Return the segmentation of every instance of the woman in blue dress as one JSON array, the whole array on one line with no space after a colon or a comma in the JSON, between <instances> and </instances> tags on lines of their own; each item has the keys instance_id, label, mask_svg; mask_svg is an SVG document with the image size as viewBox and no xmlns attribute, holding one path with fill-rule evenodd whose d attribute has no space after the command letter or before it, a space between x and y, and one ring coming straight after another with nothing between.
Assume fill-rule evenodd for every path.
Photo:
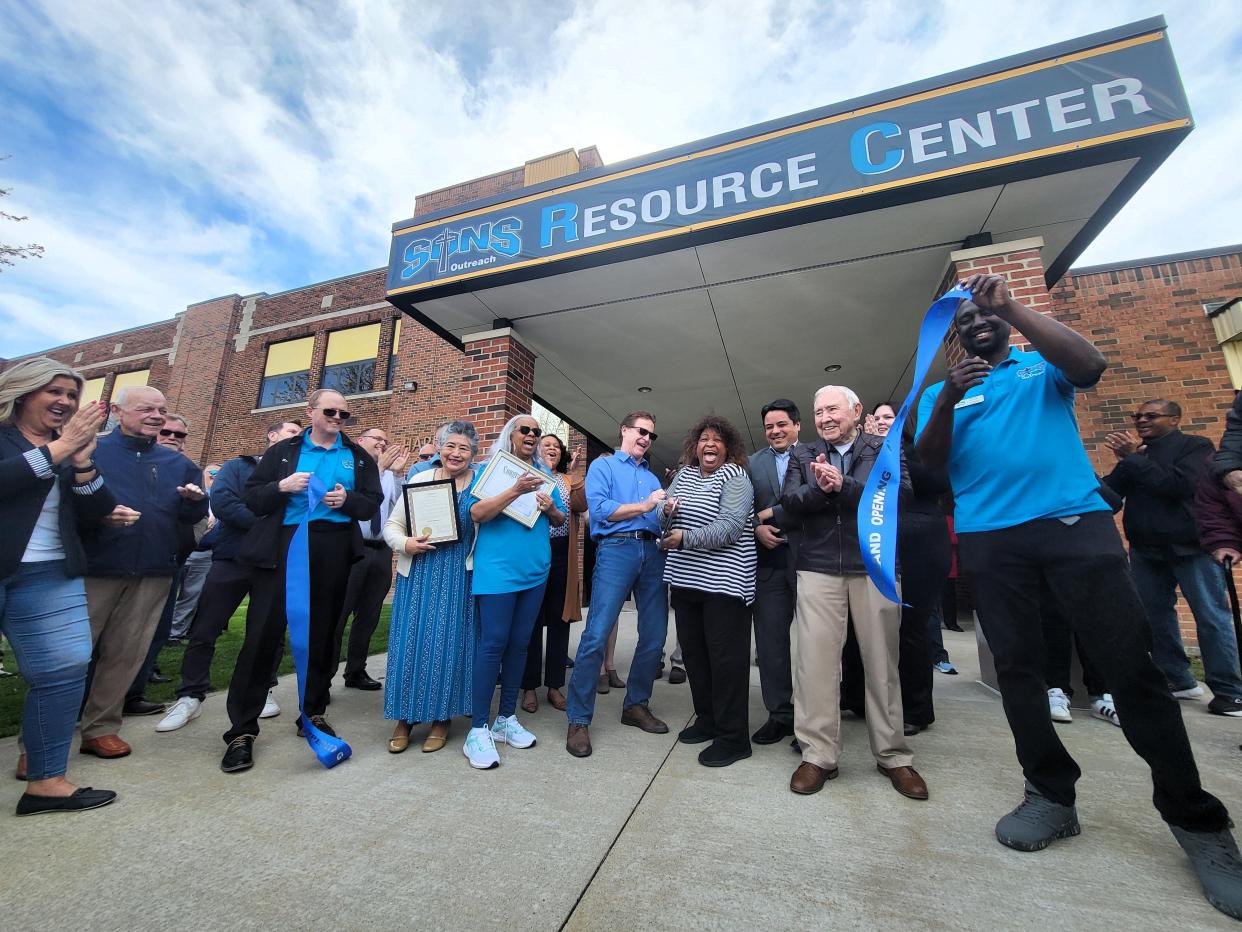
<instances>
[{"instance_id":1,"label":"woman in blue dress","mask_svg":"<svg viewBox=\"0 0 1242 932\"><path fill-rule=\"evenodd\" d=\"M384 528L384 538L397 555L398 578L392 606L385 687L385 718L397 721L388 749L393 754L407 749L412 723L432 722L421 750L427 753L441 749L447 740L451 717L471 714L476 628L470 574L466 563L474 541L474 525L470 516L471 497L468 493L475 476L472 465L478 446L478 435L472 423L455 420L442 427L438 435L440 465L412 476L410 483L454 479L460 536L458 543L431 545L424 536L412 535L403 504L393 508Z\"/></svg>"}]
</instances>

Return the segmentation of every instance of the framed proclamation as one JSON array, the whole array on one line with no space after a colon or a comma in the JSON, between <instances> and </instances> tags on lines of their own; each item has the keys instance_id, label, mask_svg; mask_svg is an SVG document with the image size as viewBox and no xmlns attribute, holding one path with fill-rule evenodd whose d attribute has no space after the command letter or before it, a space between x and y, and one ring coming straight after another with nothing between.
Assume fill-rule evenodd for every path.
<instances>
[{"instance_id":1,"label":"framed proclamation","mask_svg":"<svg viewBox=\"0 0 1242 932\"><path fill-rule=\"evenodd\" d=\"M427 543L433 544L458 542L461 538L458 520L455 479L448 479L403 484L403 496L409 535L415 537L428 536Z\"/></svg>"},{"instance_id":2,"label":"framed proclamation","mask_svg":"<svg viewBox=\"0 0 1242 932\"><path fill-rule=\"evenodd\" d=\"M521 496L501 512L531 529L540 517L536 496L539 490L551 496L555 483L553 479L546 473L504 451L495 453L481 474L472 494L480 499L493 497L510 489L519 478L526 474L534 475L543 482L542 488Z\"/></svg>"}]
</instances>

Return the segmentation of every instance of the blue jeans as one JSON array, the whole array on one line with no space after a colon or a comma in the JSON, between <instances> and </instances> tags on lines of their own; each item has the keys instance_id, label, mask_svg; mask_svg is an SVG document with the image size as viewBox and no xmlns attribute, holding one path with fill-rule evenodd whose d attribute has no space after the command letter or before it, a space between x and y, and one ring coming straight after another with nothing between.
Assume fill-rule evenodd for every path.
<instances>
[{"instance_id":1,"label":"blue jeans","mask_svg":"<svg viewBox=\"0 0 1242 932\"><path fill-rule=\"evenodd\" d=\"M498 673L501 677L501 691L497 716L510 716L514 714L532 632L542 604L547 581L538 586L518 592L476 596L479 631L475 652L472 698L472 727L486 727L489 723L489 713Z\"/></svg>"},{"instance_id":2,"label":"blue jeans","mask_svg":"<svg viewBox=\"0 0 1242 932\"><path fill-rule=\"evenodd\" d=\"M1223 568L1206 554L1157 560L1131 551L1130 560L1133 578L1146 612L1153 639L1152 657L1173 690L1189 689L1196 685L1180 635L1176 610L1176 590L1179 586L1194 616L1207 684L1215 695L1229 699L1242 698L1242 678L1239 671L1238 646L1228 602Z\"/></svg>"},{"instance_id":3,"label":"blue jeans","mask_svg":"<svg viewBox=\"0 0 1242 932\"><path fill-rule=\"evenodd\" d=\"M664 556L656 541L617 537L605 537L599 541L592 581L590 607L580 639L567 697L567 716L570 724L590 724L593 715L598 677L608 637L631 591L635 593L638 616L638 641L629 671L623 709L649 702L658 666L667 636L668 592L663 580Z\"/></svg>"},{"instance_id":4,"label":"blue jeans","mask_svg":"<svg viewBox=\"0 0 1242 932\"><path fill-rule=\"evenodd\" d=\"M65 775L69 750L85 688L86 674L92 651L92 639L83 579L66 577L64 560L21 564L19 571L0 583L0 630L13 646L20 670L29 685L22 722L22 736L26 752L28 780L37 781Z\"/></svg>"}]
</instances>

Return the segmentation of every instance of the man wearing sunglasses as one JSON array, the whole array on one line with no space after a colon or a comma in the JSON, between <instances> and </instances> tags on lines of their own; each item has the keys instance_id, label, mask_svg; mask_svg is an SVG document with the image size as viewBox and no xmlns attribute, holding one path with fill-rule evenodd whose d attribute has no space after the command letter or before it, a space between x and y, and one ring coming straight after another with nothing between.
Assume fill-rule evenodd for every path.
<instances>
[{"instance_id":1,"label":"man wearing sunglasses","mask_svg":"<svg viewBox=\"0 0 1242 932\"><path fill-rule=\"evenodd\" d=\"M648 706L667 634L668 594L663 580L664 556L659 548L660 526L658 510L667 496L659 480L649 467L645 456L656 439L654 416L642 410L629 413L620 425L620 445L612 456L596 458L588 470L585 489L590 511L591 535L598 545L591 592L591 607L580 640L569 688L567 706L568 728L566 746L572 756L585 757L593 753L588 730L593 714L598 676L608 638L630 593L634 592L638 614L638 641L631 664L621 722L654 734L666 734L669 727L650 712Z\"/></svg>"},{"instance_id":2,"label":"man wearing sunglasses","mask_svg":"<svg viewBox=\"0 0 1242 932\"><path fill-rule=\"evenodd\" d=\"M322 732L336 735L324 717L332 672L332 638L343 606L350 565L364 556L364 545L358 522L369 521L378 512L383 496L377 464L368 452L345 435L341 426L351 418L343 396L334 390L320 389L309 394L306 413L311 428L269 448L245 485L244 503L258 517L242 544L241 559L253 567L245 640L229 687L228 708L231 724L224 737L228 747L220 765L226 773L250 769L253 764L253 742L259 732L258 721L266 703L273 661L283 646L286 627L285 584L289 545L298 526L306 520L309 532L310 609L307 671L302 713ZM307 487L313 474L328 491L309 515ZM298 735L306 733L299 717Z\"/></svg>"},{"instance_id":3,"label":"man wearing sunglasses","mask_svg":"<svg viewBox=\"0 0 1242 932\"><path fill-rule=\"evenodd\" d=\"M1174 401L1158 399L1143 403L1132 416L1136 430L1109 433L1104 441L1119 461L1104 481L1125 500L1123 524L1130 551L1131 569L1153 636L1152 658L1164 674L1175 697L1190 700L1201 698L1203 691L1194 678L1180 635L1175 603L1178 587L1193 612L1207 681L1214 695L1207 709L1213 714L1242 717L1242 678L1239 674L1238 648L1228 601L1223 568L1200 548L1194 494L1215 450L1209 439L1180 432L1181 407Z\"/></svg>"},{"instance_id":4,"label":"man wearing sunglasses","mask_svg":"<svg viewBox=\"0 0 1242 932\"><path fill-rule=\"evenodd\" d=\"M189 430L188 422L181 416L177 414L167 414L164 426L159 431L157 441L160 445L179 452L184 452L185 442L188 436Z\"/></svg>"}]
</instances>

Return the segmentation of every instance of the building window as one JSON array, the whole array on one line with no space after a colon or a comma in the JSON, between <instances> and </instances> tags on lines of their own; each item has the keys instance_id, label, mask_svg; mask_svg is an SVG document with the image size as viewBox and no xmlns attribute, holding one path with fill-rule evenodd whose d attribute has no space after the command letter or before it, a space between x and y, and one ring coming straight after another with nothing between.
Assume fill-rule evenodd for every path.
<instances>
[{"instance_id":1,"label":"building window","mask_svg":"<svg viewBox=\"0 0 1242 932\"><path fill-rule=\"evenodd\" d=\"M269 345L259 400L259 407L268 407L302 402L309 393L309 375L315 338L313 336Z\"/></svg>"},{"instance_id":2,"label":"building window","mask_svg":"<svg viewBox=\"0 0 1242 932\"><path fill-rule=\"evenodd\" d=\"M392 344L389 358L385 388L392 389L396 376L397 360L398 356L401 332L402 318L398 318L395 322Z\"/></svg>"},{"instance_id":3,"label":"building window","mask_svg":"<svg viewBox=\"0 0 1242 932\"><path fill-rule=\"evenodd\" d=\"M381 324L377 323L333 332L329 336L324 370L320 388L335 390L344 396L371 392L374 388L375 365L378 349Z\"/></svg>"},{"instance_id":4,"label":"building window","mask_svg":"<svg viewBox=\"0 0 1242 932\"><path fill-rule=\"evenodd\" d=\"M103 396L103 392L106 381L106 377L100 377L85 380L80 394L79 405L83 407L91 403L100 401Z\"/></svg>"},{"instance_id":5,"label":"building window","mask_svg":"<svg viewBox=\"0 0 1242 932\"><path fill-rule=\"evenodd\" d=\"M127 387L144 386L148 385L149 368L140 370L121 373L117 373L114 377L110 399L116 401L121 389Z\"/></svg>"}]
</instances>

